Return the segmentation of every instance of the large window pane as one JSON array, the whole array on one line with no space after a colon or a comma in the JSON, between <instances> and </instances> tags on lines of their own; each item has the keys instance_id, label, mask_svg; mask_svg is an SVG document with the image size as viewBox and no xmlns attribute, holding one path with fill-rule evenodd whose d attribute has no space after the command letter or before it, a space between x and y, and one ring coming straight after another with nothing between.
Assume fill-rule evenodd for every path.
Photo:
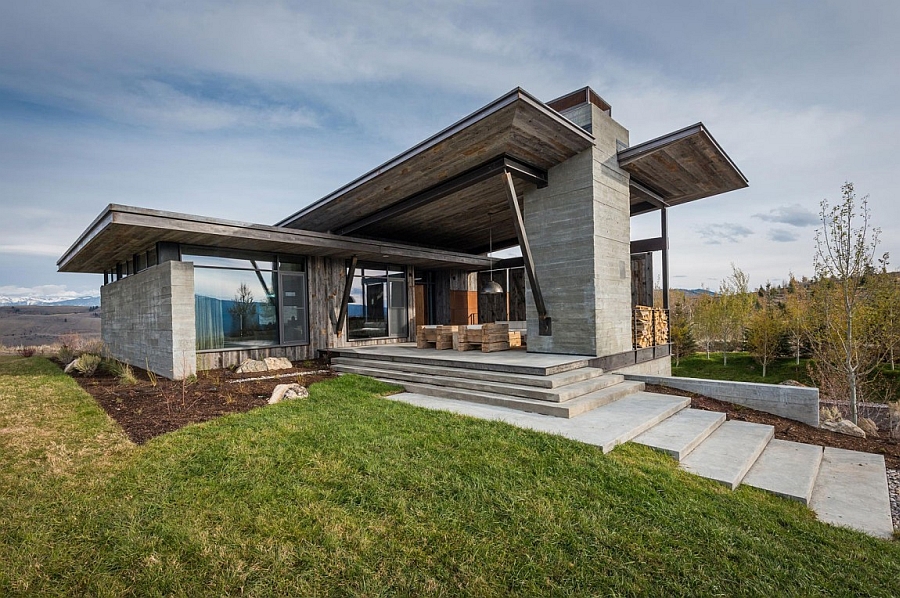
<instances>
[{"instance_id":1,"label":"large window pane","mask_svg":"<svg viewBox=\"0 0 900 598\"><path fill-rule=\"evenodd\" d=\"M266 271L250 271L204 268L195 268L195 296L197 349L239 348L271 345L278 343L276 302L273 273Z\"/></svg>"},{"instance_id":2,"label":"large window pane","mask_svg":"<svg viewBox=\"0 0 900 598\"><path fill-rule=\"evenodd\" d=\"M282 304L281 310L282 324L282 330L281 343L286 344L296 344L308 342L308 326L307 293L306 274L299 272L288 272L280 272L280 289Z\"/></svg>"}]
</instances>

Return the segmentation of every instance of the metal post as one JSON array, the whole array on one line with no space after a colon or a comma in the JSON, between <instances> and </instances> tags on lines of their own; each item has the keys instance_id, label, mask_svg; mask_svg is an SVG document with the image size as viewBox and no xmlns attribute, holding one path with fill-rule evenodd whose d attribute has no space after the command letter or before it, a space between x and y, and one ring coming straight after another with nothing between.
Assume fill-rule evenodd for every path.
<instances>
[{"instance_id":1,"label":"metal post","mask_svg":"<svg viewBox=\"0 0 900 598\"><path fill-rule=\"evenodd\" d=\"M507 169L503 175L505 182L505 188L523 258L526 274L529 280L539 320L539 336L548 336L552 335L551 319L547 311L534 267L534 262L524 225L522 214L519 206L511 173Z\"/></svg>"},{"instance_id":2,"label":"metal post","mask_svg":"<svg viewBox=\"0 0 900 598\"><path fill-rule=\"evenodd\" d=\"M661 210L661 233L664 243L661 256L662 258L662 293L663 309L669 310L669 267L668 252L669 242L668 237L667 210L664 206Z\"/></svg>"}]
</instances>

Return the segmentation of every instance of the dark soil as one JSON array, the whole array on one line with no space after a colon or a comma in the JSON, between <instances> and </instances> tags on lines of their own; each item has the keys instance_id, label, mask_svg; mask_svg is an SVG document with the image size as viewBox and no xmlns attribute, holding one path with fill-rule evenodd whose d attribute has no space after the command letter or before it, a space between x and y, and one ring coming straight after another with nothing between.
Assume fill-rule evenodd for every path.
<instances>
[{"instance_id":1,"label":"dark soil","mask_svg":"<svg viewBox=\"0 0 900 598\"><path fill-rule=\"evenodd\" d=\"M227 414L244 412L265 405L277 384L298 383L306 387L312 384L335 376L324 361L308 361L291 369L251 374L236 374L230 370L211 370L198 373L196 380L183 382L157 378L155 385L146 371L134 367L138 384L124 385L114 375L101 369L92 377L73 376L80 385L93 396L112 418L116 420L133 442L142 444L154 437L170 432L190 424L202 422ZM278 378L256 379L265 376Z\"/></svg>"},{"instance_id":2,"label":"dark soil","mask_svg":"<svg viewBox=\"0 0 900 598\"><path fill-rule=\"evenodd\" d=\"M813 427L803 423L773 415L738 405L667 387L647 384L647 390L652 392L691 397L691 408L724 412L729 420L738 420L771 425L775 427L775 438L785 440L879 454L884 456L887 468L892 469L900 468L900 441L888 438L857 438Z\"/></svg>"}]
</instances>

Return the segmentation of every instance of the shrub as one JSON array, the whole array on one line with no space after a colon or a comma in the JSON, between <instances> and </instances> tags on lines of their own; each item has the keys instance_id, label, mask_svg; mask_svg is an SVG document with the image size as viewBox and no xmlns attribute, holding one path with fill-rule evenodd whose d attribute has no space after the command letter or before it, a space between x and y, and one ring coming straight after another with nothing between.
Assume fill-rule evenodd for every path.
<instances>
[{"instance_id":1,"label":"shrub","mask_svg":"<svg viewBox=\"0 0 900 598\"><path fill-rule=\"evenodd\" d=\"M23 357L32 357L36 351L34 347L28 346L22 346L16 349L17 354Z\"/></svg>"},{"instance_id":2,"label":"shrub","mask_svg":"<svg viewBox=\"0 0 900 598\"><path fill-rule=\"evenodd\" d=\"M94 375L99 365L101 364L102 360L100 356L95 354L85 353L76 359L73 368L84 376L90 376Z\"/></svg>"}]
</instances>

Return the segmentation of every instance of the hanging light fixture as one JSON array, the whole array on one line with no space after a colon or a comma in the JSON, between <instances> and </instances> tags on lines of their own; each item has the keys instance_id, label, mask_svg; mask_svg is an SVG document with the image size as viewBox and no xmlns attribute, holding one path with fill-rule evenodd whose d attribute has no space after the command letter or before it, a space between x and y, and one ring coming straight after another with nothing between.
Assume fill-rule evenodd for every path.
<instances>
[{"instance_id":1,"label":"hanging light fixture","mask_svg":"<svg viewBox=\"0 0 900 598\"><path fill-rule=\"evenodd\" d=\"M501 285L497 282L493 280L493 261L492 261L489 273L490 278L482 286L480 290L480 294L502 294L504 291ZM488 257L492 252L492 229L491 214L489 213L489 248Z\"/></svg>"}]
</instances>

